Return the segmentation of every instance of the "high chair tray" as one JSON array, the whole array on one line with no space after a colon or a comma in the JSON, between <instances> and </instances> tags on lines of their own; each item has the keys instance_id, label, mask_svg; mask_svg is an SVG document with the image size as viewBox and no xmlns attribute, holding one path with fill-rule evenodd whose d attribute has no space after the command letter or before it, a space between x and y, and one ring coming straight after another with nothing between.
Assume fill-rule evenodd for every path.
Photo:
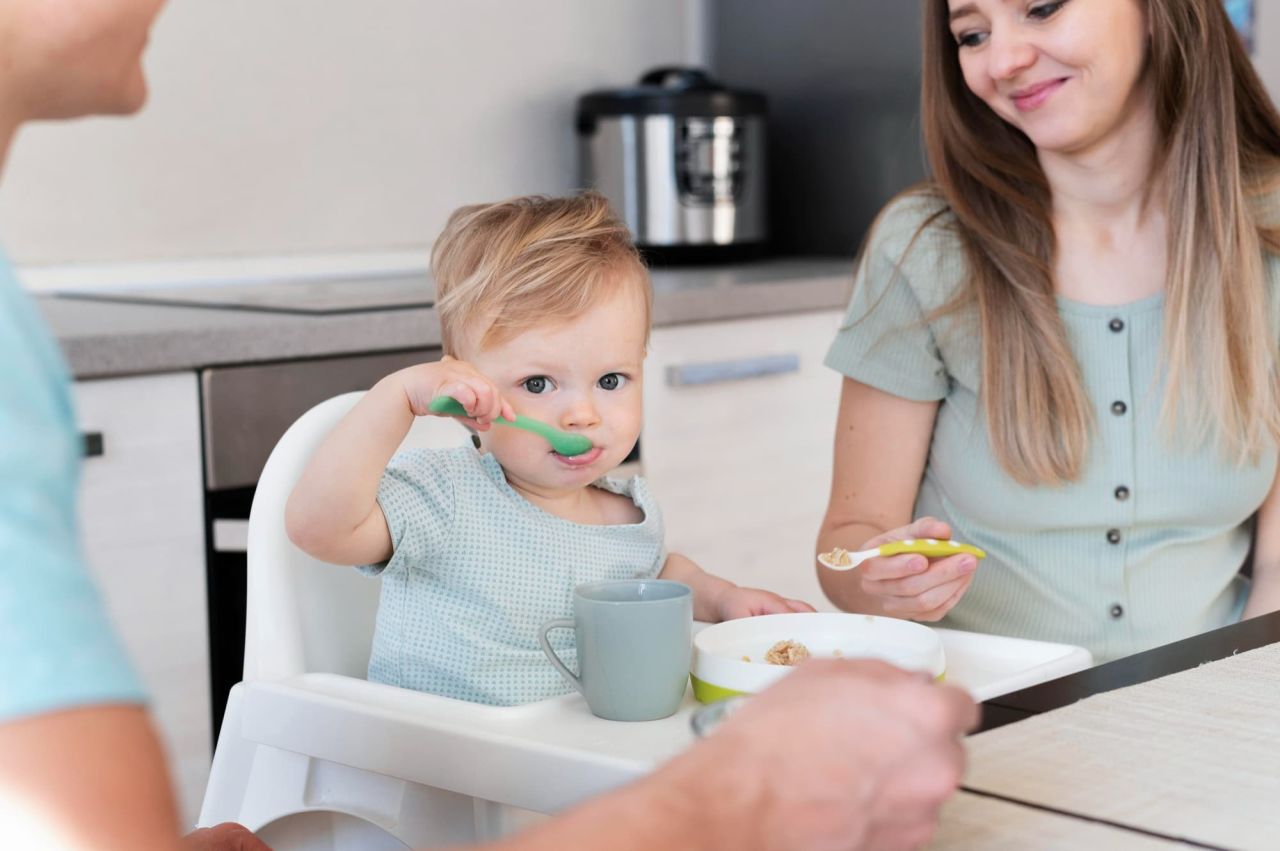
<instances>
[{"instance_id":1,"label":"high chair tray","mask_svg":"<svg viewBox=\"0 0 1280 851\"><path fill-rule=\"evenodd\" d=\"M280 681L243 683L243 737L252 741L369 771L529 810L551 813L634 779L692 744L689 716L698 705L689 692L677 714L659 721L632 723L606 721L591 715L580 695L572 694L522 706L489 707L332 674L308 674ZM939 629L946 655L948 682L965 688L979 701L1090 667L1091 655L1080 647Z\"/></svg>"}]
</instances>

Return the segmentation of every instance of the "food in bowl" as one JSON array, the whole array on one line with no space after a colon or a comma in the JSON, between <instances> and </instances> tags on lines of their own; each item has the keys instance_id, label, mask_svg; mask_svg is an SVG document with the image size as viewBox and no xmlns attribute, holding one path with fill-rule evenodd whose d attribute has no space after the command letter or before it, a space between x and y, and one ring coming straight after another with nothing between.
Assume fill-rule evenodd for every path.
<instances>
[{"instance_id":1,"label":"food in bowl","mask_svg":"<svg viewBox=\"0 0 1280 851\"><path fill-rule=\"evenodd\" d=\"M793 666L809 658L811 654L808 648L802 643L790 639L786 639L773 644L766 653L764 658L766 663L776 665Z\"/></svg>"},{"instance_id":2,"label":"food in bowl","mask_svg":"<svg viewBox=\"0 0 1280 851\"><path fill-rule=\"evenodd\" d=\"M811 658L879 659L909 670L925 671L937 679L944 675L946 664L940 637L931 629L919 623L893 618L847 613L788 613L730 620L702 628L695 633L691 677L695 698L704 704L736 695L757 693L802 665L767 664L764 655L774 646L787 640L804 646Z\"/></svg>"}]
</instances>

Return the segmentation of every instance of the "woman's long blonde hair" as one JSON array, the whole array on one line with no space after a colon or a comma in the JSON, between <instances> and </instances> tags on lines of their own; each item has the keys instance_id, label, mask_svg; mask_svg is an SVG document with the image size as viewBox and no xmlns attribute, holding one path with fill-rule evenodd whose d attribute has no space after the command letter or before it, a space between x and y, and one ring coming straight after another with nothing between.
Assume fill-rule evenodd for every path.
<instances>
[{"instance_id":1,"label":"woman's long blonde hair","mask_svg":"<svg viewBox=\"0 0 1280 851\"><path fill-rule=\"evenodd\" d=\"M1280 230L1258 218L1256 201L1274 187L1280 148L1280 118L1218 0L1145 0L1152 36L1146 72L1152 85L1161 147L1157 157L1168 205L1168 262L1165 328L1166 393L1161 416L1171 429L1196 441L1212 435L1237 462L1256 461L1269 439L1280 438L1280 403L1262 252L1280 250ZM947 0L925 0L922 116L934 190L947 203L964 246L969 275L966 288L943 312L977 306L982 336L982 395L994 452L1005 470L1023 484L1055 484L1078 479L1084 468L1094 413L1056 305L1052 274L1055 238L1051 222L1051 192L1030 140L1002 120L966 88L949 24Z\"/></svg>"}]
</instances>

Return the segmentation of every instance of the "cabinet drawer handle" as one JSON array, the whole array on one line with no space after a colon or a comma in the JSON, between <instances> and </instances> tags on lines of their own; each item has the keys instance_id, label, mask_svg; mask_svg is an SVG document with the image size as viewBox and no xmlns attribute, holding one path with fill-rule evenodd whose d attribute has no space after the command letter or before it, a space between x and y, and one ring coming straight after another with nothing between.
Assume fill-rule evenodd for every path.
<instances>
[{"instance_id":1,"label":"cabinet drawer handle","mask_svg":"<svg viewBox=\"0 0 1280 851\"><path fill-rule=\"evenodd\" d=\"M674 365L667 367L666 378L668 386L700 386L798 372L800 367L800 359L797 353L761 356L728 361Z\"/></svg>"},{"instance_id":2,"label":"cabinet drawer handle","mask_svg":"<svg viewBox=\"0 0 1280 851\"><path fill-rule=\"evenodd\" d=\"M83 443L82 452L85 458L99 457L104 455L104 437L102 432L86 432L81 434Z\"/></svg>"}]
</instances>

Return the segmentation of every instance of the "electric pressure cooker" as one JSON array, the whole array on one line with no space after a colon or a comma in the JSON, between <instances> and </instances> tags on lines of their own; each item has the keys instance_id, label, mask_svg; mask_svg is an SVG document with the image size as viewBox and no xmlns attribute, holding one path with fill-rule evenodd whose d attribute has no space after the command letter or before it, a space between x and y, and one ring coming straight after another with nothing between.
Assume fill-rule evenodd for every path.
<instances>
[{"instance_id":1,"label":"electric pressure cooker","mask_svg":"<svg viewBox=\"0 0 1280 851\"><path fill-rule=\"evenodd\" d=\"M577 122L583 183L605 195L630 228L640 250L653 262L666 263L737 260L761 254L768 237L766 214L766 101L761 93L728 89L700 69L664 66L645 73L635 87L591 92L578 99Z\"/></svg>"}]
</instances>

